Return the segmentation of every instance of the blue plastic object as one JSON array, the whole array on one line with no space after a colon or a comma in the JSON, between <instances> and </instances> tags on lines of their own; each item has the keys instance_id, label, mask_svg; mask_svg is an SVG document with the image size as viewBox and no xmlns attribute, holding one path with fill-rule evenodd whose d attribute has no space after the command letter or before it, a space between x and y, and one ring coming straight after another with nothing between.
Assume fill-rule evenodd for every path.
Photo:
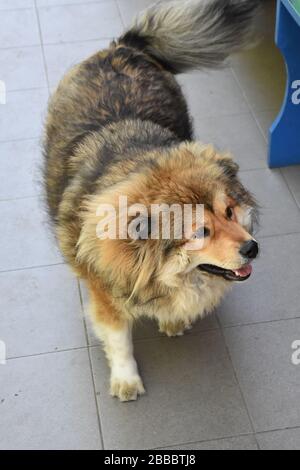
<instances>
[{"instance_id":1,"label":"blue plastic object","mask_svg":"<svg viewBox=\"0 0 300 470\"><path fill-rule=\"evenodd\" d=\"M300 17L298 0L278 0L277 11L276 43L282 52L286 62L288 78L284 103L281 112L273 124L270 130L269 165L272 168L300 164Z\"/></svg>"}]
</instances>

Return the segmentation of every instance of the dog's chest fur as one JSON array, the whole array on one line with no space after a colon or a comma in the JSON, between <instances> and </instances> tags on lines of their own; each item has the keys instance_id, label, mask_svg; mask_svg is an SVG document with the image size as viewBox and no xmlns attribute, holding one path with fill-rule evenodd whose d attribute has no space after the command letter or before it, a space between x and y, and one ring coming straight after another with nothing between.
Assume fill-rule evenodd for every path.
<instances>
[{"instance_id":1,"label":"dog's chest fur","mask_svg":"<svg viewBox=\"0 0 300 470\"><path fill-rule=\"evenodd\" d=\"M200 271L195 270L180 280L180 285L170 291L168 295L144 306L139 306L134 309L136 316L144 315L153 317L160 321L173 322L182 321L186 323L192 323L198 318L202 318L213 311L219 304L224 296L231 288L231 284L220 278L203 275Z\"/></svg>"}]
</instances>

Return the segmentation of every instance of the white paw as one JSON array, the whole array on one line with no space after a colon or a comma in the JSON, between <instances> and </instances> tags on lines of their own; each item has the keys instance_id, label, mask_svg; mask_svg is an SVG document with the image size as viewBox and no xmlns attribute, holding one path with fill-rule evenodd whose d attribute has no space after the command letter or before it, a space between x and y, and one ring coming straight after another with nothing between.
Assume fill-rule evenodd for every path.
<instances>
[{"instance_id":1,"label":"white paw","mask_svg":"<svg viewBox=\"0 0 300 470\"><path fill-rule=\"evenodd\" d=\"M182 321L177 321L179 322L166 322L160 323L160 325L159 332L164 334L168 336L169 337L179 337L184 335L185 331L189 330L193 327L190 323L186 323Z\"/></svg>"},{"instance_id":2,"label":"white paw","mask_svg":"<svg viewBox=\"0 0 300 470\"><path fill-rule=\"evenodd\" d=\"M138 396L145 394L145 390L141 379L138 375L134 377L125 379L124 378L112 377L111 382L110 392L111 396L116 397L122 402L134 401L137 400Z\"/></svg>"}]
</instances>

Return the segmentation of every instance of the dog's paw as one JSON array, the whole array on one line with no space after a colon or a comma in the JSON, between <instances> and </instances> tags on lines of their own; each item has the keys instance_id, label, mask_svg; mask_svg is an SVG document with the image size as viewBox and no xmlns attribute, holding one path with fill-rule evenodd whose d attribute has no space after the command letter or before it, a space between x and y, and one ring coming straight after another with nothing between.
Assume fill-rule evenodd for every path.
<instances>
[{"instance_id":1,"label":"dog's paw","mask_svg":"<svg viewBox=\"0 0 300 470\"><path fill-rule=\"evenodd\" d=\"M168 321L169 322L161 322L159 325L159 332L165 334L169 337L174 337L183 336L185 331L191 329L192 327L190 323L187 323L183 321L172 322Z\"/></svg>"},{"instance_id":2,"label":"dog's paw","mask_svg":"<svg viewBox=\"0 0 300 470\"><path fill-rule=\"evenodd\" d=\"M145 394L145 390L141 379L138 375L137 377L127 380L115 378L111 378L111 383L110 392L111 396L118 398L122 402L134 401L137 400L138 396Z\"/></svg>"}]
</instances>

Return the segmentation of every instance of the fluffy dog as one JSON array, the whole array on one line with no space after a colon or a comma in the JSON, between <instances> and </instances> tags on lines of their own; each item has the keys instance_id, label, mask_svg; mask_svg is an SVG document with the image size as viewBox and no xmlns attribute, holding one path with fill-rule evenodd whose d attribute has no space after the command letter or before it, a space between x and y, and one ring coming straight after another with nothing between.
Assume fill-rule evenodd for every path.
<instances>
[{"instance_id":1,"label":"fluffy dog","mask_svg":"<svg viewBox=\"0 0 300 470\"><path fill-rule=\"evenodd\" d=\"M219 153L211 146L195 142L186 102L175 77L178 73L197 68L219 66L229 54L248 45L252 32L252 24L260 2L252 0L197 0L163 3L150 8L136 19L132 27L107 49L96 54L70 70L60 83L50 102L44 147L45 163L45 183L49 211L62 253L77 275L86 281L91 301L91 315L96 333L103 343L111 368L111 394L123 401L134 400L145 391L133 354L131 333L133 321L144 314L157 319L160 330L170 336L180 335L199 317L203 317L216 307L233 282L247 279L251 274L251 261L258 255L258 245L251 235L257 212L255 200L238 179L238 167L229 155ZM183 223L173 214L169 222L173 230L168 237L147 237L152 219L143 212L135 226L138 236L106 237L98 231L103 215L99 207L112 207L118 217L122 211L119 205L120 198L125 198L129 206L136 205L149 210L154 205L182 208L188 205L204 205L202 221L192 218L191 229L181 237L175 237L175 229ZM134 219L130 214L125 229Z\"/></svg>"}]
</instances>

